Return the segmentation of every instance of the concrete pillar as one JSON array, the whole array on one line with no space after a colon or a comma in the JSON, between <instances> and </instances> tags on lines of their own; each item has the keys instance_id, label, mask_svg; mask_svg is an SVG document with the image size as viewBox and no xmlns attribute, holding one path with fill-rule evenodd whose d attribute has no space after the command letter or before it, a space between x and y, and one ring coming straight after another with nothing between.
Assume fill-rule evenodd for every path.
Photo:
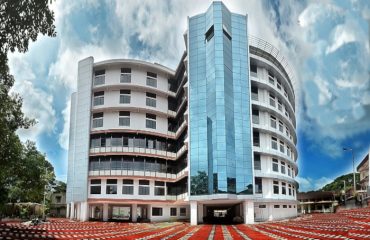
<instances>
[{"instance_id":1,"label":"concrete pillar","mask_svg":"<svg viewBox=\"0 0 370 240\"><path fill-rule=\"evenodd\" d=\"M85 201L86 202L81 202L80 205L80 221L87 221L88 219L88 212L89 214L88 207L89 207L87 202Z\"/></svg>"},{"instance_id":2,"label":"concrete pillar","mask_svg":"<svg viewBox=\"0 0 370 240\"><path fill-rule=\"evenodd\" d=\"M132 204L131 210L132 222L137 222L137 204Z\"/></svg>"},{"instance_id":3,"label":"concrete pillar","mask_svg":"<svg viewBox=\"0 0 370 240\"><path fill-rule=\"evenodd\" d=\"M197 207L197 201L190 201L190 221L191 225L197 225L198 223L198 216L197 212L198 214Z\"/></svg>"},{"instance_id":4,"label":"concrete pillar","mask_svg":"<svg viewBox=\"0 0 370 240\"><path fill-rule=\"evenodd\" d=\"M75 211L74 206L74 202L71 202L70 205L71 205L70 208L70 219L74 219L76 217L74 215Z\"/></svg>"},{"instance_id":5,"label":"concrete pillar","mask_svg":"<svg viewBox=\"0 0 370 240\"><path fill-rule=\"evenodd\" d=\"M81 208L80 203L77 203L75 207L76 213L76 218L77 220L81 220L81 214L80 216L81 210Z\"/></svg>"},{"instance_id":6,"label":"concrete pillar","mask_svg":"<svg viewBox=\"0 0 370 240\"><path fill-rule=\"evenodd\" d=\"M308 207L307 212L310 213L311 213L311 205L309 204L306 206Z\"/></svg>"},{"instance_id":7,"label":"concrete pillar","mask_svg":"<svg viewBox=\"0 0 370 240\"><path fill-rule=\"evenodd\" d=\"M323 203L322 208L322 213L325 213L325 207Z\"/></svg>"},{"instance_id":8,"label":"concrete pillar","mask_svg":"<svg viewBox=\"0 0 370 240\"><path fill-rule=\"evenodd\" d=\"M66 209L66 218L69 218L70 216L70 204L67 204Z\"/></svg>"},{"instance_id":9,"label":"concrete pillar","mask_svg":"<svg viewBox=\"0 0 370 240\"><path fill-rule=\"evenodd\" d=\"M268 220L271 221L273 220L273 204L267 204L268 210Z\"/></svg>"},{"instance_id":10,"label":"concrete pillar","mask_svg":"<svg viewBox=\"0 0 370 240\"><path fill-rule=\"evenodd\" d=\"M198 212L197 210L198 214L198 223L203 223L204 210L204 206L203 204L199 204L198 207Z\"/></svg>"},{"instance_id":11,"label":"concrete pillar","mask_svg":"<svg viewBox=\"0 0 370 240\"><path fill-rule=\"evenodd\" d=\"M152 205L146 205L148 206L147 213L147 217L149 221L151 221L152 215Z\"/></svg>"},{"instance_id":12,"label":"concrete pillar","mask_svg":"<svg viewBox=\"0 0 370 240\"><path fill-rule=\"evenodd\" d=\"M103 206L103 221L108 221L108 203L104 203Z\"/></svg>"},{"instance_id":13,"label":"concrete pillar","mask_svg":"<svg viewBox=\"0 0 370 240\"><path fill-rule=\"evenodd\" d=\"M247 200L243 202L244 221L245 224L253 224L254 222L254 205L253 201L249 200Z\"/></svg>"}]
</instances>

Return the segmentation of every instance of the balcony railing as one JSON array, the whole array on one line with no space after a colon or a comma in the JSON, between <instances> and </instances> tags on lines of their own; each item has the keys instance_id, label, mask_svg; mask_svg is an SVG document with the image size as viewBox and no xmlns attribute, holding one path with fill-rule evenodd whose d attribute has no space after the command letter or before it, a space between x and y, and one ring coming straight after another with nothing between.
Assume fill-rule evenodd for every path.
<instances>
[{"instance_id":1,"label":"balcony railing","mask_svg":"<svg viewBox=\"0 0 370 240\"><path fill-rule=\"evenodd\" d=\"M105 75L97 75L99 76L95 76L94 81L94 86L99 85L105 84Z\"/></svg>"}]
</instances>

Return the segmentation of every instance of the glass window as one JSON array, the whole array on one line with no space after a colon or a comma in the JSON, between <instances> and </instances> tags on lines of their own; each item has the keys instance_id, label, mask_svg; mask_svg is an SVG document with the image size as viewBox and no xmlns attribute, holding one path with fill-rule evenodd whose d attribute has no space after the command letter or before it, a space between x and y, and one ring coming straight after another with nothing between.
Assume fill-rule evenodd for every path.
<instances>
[{"instance_id":1,"label":"glass window","mask_svg":"<svg viewBox=\"0 0 370 240\"><path fill-rule=\"evenodd\" d=\"M274 205L274 208L280 208L280 205Z\"/></svg>"},{"instance_id":2,"label":"glass window","mask_svg":"<svg viewBox=\"0 0 370 240\"><path fill-rule=\"evenodd\" d=\"M99 179L91 179L90 182L90 194L101 194L101 180Z\"/></svg>"},{"instance_id":3,"label":"glass window","mask_svg":"<svg viewBox=\"0 0 370 240\"><path fill-rule=\"evenodd\" d=\"M177 216L177 208L170 208L170 216Z\"/></svg>"},{"instance_id":4,"label":"glass window","mask_svg":"<svg viewBox=\"0 0 370 240\"><path fill-rule=\"evenodd\" d=\"M266 205L259 205L259 208L266 208Z\"/></svg>"},{"instance_id":5,"label":"glass window","mask_svg":"<svg viewBox=\"0 0 370 240\"><path fill-rule=\"evenodd\" d=\"M291 195L292 195L292 187L290 183L288 186L288 194Z\"/></svg>"},{"instance_id":6,"label":"glass window","mask_svg":"<svg viewBox=\"0 0 370 240\"><path fill-rule=\"evenodd\" d=\"M146 114L146 128L156 129L156 115L150 114Z\"/></svg>"},{"instance_id":7,"label":"glass window","mask_svg":"<svg viewBox=\"0 0 370 240\"><path fill-rule=\"evenodd\" d=\"M269 95L270 103L271 106L274 107L276 106L275 100L275 96L274 95L270 93Z\"/></svg>"},{"instance_id":8,"label":"glass window","mask_svg":"<svg viewBox=\"0 0 370 240\"><path fill-rule=\"evenodd\" d=\"M290 137L290 132L288 128L289 127L284 128L286 129L286 136Z\"/></svg>"},{"instance_id":9,"label":"glass window","mask_svg":"<svg viewBox=\"0 0 370 240\"><path fill-rule=\"evenodd\" d=\"M252 122L255 124L259 124L259 110L257 109L253 109L252 112Z\"/></svg>"},{"instance_id":10,"label":"glass window","mask_svg":"<svg viewBox=\"0 0 370 240\"><path fill-rule=\"evenodd\" d=\"M95 74L94 81L94 86L99 85L101 85L105 83L105 70L96 70L94 76Z\"/></svg>"},{"instance_id":11,"label":"glass window","mask_svg":"<svg viewBox=\"0 0 370 240\"><path fill-rule=\"evenodd\" d=\"M273 181L273 193L275 194L279 194L279 182L277 181Z\"/></svg>"},{"instance_id":12,"label":"glass window","mask_svg":"<svg viewBox=\"0 0 370 240\"><path fill-rule=\"evenodd\" d=\"M107 179L106 192L106 194L117 194L117 179Z\"/></svg>"},{"instance_id":13,"label":"glass window","mask_svg":"<svg viewBox=\"0 0 370 240\"><path fill-rule=\"evenodd\" d=\"M284 174L286 173L285 168L285 162L281 161L281 173Z\"/></svg>"},{"instance_id":14,"label":"glass window","mask_svg":"<svg viewBox=\"0 0 370 240\"><path fill-rule=\"evenodd\" d=\"M281 84L281 83L277 78L277 87L280 91L282 89Z\"/></svg>"},{"instance_id":15,"label":"glass window","mask_svg":"<svg viewBox=\"0 0 370 240\"><path fill-rule=\"evenodd\" d=\"M272 159L273 163L272 162L272 167L274 172L279 172L278 168L279 170L279 167L278 160L276 159Z\"/></svg>"},{"instance_id":16,"label":"glass window","mask_svg":"<svg viewBox=\"0 0 370 240\"><path fill-rule=\"evenodd\" d=\"M150 188L149 185L149 180L139 180L139 195L149 195Z\"/></svg>"},{"instance_id":17,"label":"glass window","mask_svg":"<svg viewBox=\"0 0 370 240\"><path fill-rule=\"evenodd\" d=\"M291 157L289 156L291 156L291 151L289 146L287 146L287 156Z\"/></svg>"},{"instance_id":18,"label":"glass window","mask_svg":"<svg viewBox=\"0 0 370 240\"><path fill-rule=\"evenodd\" d=\"M129 68L121 68L120 82L123 83L130 83L131 81L131 69Z\"/></svg>"},{"instance_id":19,"label":"glass window","mask_svg":"<svg viewBox=\"0 0 370 240\"><path fill-rule=\"evenodd\" d=\"M100 105L104 105L104 91L99 91L101 92L95 92L94 94L93 105L96 106Z\"/></svg>"},{"instance_id":20,"label":"glass window","mask_svg":"<svg viewBox=\"0 0 370 240\"><path fill-rule=\"evenodd\" d=\"M120 90L120 104L130 104L131 100L131 91L129 90Z\"/></svg>"},{"instance_id":21,"label":"glass window","mask_svg":"<svg viewBox=\"0 0 370 240\"><path fill-rule=\"evenodd\" d=\"M284 131L283 122L279 120L279 131L283 133Z\"/></svg>"},{"instance_id":22,"label":"glass window","mask_svg":"<svg viewBox=\"0 0 370 240\"><path fill-rule=\"evenodd\" d=\"M150 93L147 92L146 95L146 106L155 107L156 107L156 94Z\"/></svg>"},{"instance_id":23,"label":"glass window","mask_svg":"<svg viewBox=\"0 0 370 240\"><path fill-rule=\"evenodd\" d=\"M276 117L271 115L270 118L270 123L271 127L276 129L277 122Z\"/></svg>"},{"instance_id":24,"label":"glass window","mask_svg":"<svg viewBox=\"0 0 370 240\"><path fill-rule=\"evenodd\" d=\"M129 179L123 179L122 182L123 183L122 190L122 194L131 195L133 195L133 191L134 187L133 184L133 180Z\"/></svg>"},{"instance_id":25,"label":"glass window","mask_svg":"<svg viewBox=\"0 0 370 240\"><path fill-rule=\"evenodd\" d=\"M287 208L287 205L283 205L283 208Z\"/></svg>"},{"instance_id":26,"label":"glass window","mask_svg":"<svg viewBox=\"0 0 370 240\"><path fill-rule=\"evenodd\" d=\"M253 146L255 146L259 147L260 145L260 139L259 132L255 131L253 133Z\"/></svg>"},{"instance_id":27,"label":"glass window","mask_svg":"<svg viewBox=\"0 0 370 240\"><path fill-rule=\"evenodd\" d=\"M101 113L94 113L93 116L93 121L92 125L94 125L91 127L96 128L103 127L103 112L99 112Z\"/></svg>"},{"instance_id":28,"label":"glass window","mask_svg":"<svg viewBox=\"0 0 370 240\"><path fill-rule=\"evenodd\" d=\"M165 195L165 183L161 181L155 181L155 195L157 196L161 196Z\"/></svg>"},{"instance_id":29,"label":"glass window","mask_svg":"<svg viewBox=\"0 0 370 240\"><path fill-rule=\"evenodd\" d=\"M208 43L212 38L214 35L214 26L212 25L207 31L205 34L205 38Z\"/></svg>"},{"instance_id":30,"label":"glass window","mask_svg":"<svg viewBox=\"0 0 370 240\"><path fill-rule=\"evenodd\" d=\"M250 74L253 76L257 77L257 65L251 64L250 65Z\"/></svg>"},{"instance_id":31,"label":"glass window","mask_svg":"<svg viewBox=\"0 0 370 240\"><path fill-rule=\"evenodd\" d=\"M277 138L275 137L271 137L271 145L272 149L273 149L277 150L278 148L277 142Z\"/></svg>"},{"instance_id":32,"label":"glass window","mask_svg":"<svg viewBox=\"0 0 370 240\"><path fill-rule=\"evenodd\" d=\"M258 87L254 86L253 85L251 89L252 95L252 100L258 101Z\"/></svg>"},{"instance_id":33,"label":"glass window","mask_svg":"<svg viewBox=\"0 0 370 240\"><path fill-rule=\"evenodd\" d=\"M273 85L275 85L274 77L272 73L269 71L268 73L269 83Z\"/></svg>"},{"instance_id":34,"label":"glass window","mask_svg":"<svg viewBox=\"0 0 370 240\"><path fill-rule=\"evenodd\" d=\"M288 165L288 176L291 176L291 172L290 165Z\"/></svg>"},{"instance_id":35,"label":"glass window","mask_svg":"<svg viewBox=\"0 0 370 240\"><path fill-rule=\"evenodd\" d=\"M126 111L120 111L119 114L119 126L130 126L130 112Z\"/></svg>"},{"instance_id":36,"label":"glass window","mask_svg":"<svg viewBox=\"0 0 370 240\"><path fill-rule=\"evenodd\" d=\"M186 216L186 208L180 208L180 216Z\"/></svg>"},{"instance_id":37,"label":"glass window","mask_svg":"<svg viewBox=\"0 0 370 240\"><path fill-rule=\"evenodd\" d=\"M285 149L284 142L280 140L280 152L284 153L285 151Z\"/></svg>"},{"instance_id":38,"label":"glass window","mask_svg":"<svg viewBox=\"0 0 370 240\"><path fill-rule=\"evenodd\" d=\"M278 99L278 109L279 111L283 111L282 103L280 99Z\"/></svg>"},{"instance_id":39,"label":"glass window","mask_svg":"<svg viewBox=\"0 0 370 240\"><path fill-rule=\"evenodd\" d=\"M256 177L255 180L255 193L258 194L262 194L262 178L258 177Z\"/></svg>"},{"instance_id":40,"label":"glass window","mask_svg":"<svg viewBox=\"0 0 370 240\"><path fill-rule=\"evenodd\" d=\"M152 216L162 216L163 214L163 210L164 209L160 208L153 207L152 210Z\"/></svg>"},{"instance_id":41,"label":"glass window","mask_svg":"<svg viewBox=\"0 0 370 240\"><path fill-rule=\"evenodd\" d=\"M224 25L223 28L223 32L226 37L231 41L232 38L231 37L229 33L225 27Z\"/></svg>"},{"instance_id":42,"label":"glass window","mask_svg":"<svg viewBox=\"0 0 370 240\"><path fill-rule=\"evenodd\" d=\"M155 73L147 72L146 85L149 86L153 87L157 87L157 74Z\"/></svg>"},{"instance_id":43,"label":"glass window","mask_svg":"<svg viewBox=\"0 0 370 240\"><path fill-rule=\"evenodd\" d=\"M282 194L286 195L286 183L284 182L282 182Z\"/></svg>"},{"instance_id":44,"label":"glass window","mask_svg":"<svg viewBox=\"0 0 370 240\"><path fill-rule=\"evenodd\" d=\"M254 153L254 169L257 170L261 170L261 163L260 154L256 153Z\"/></svg>"}]
</instances>

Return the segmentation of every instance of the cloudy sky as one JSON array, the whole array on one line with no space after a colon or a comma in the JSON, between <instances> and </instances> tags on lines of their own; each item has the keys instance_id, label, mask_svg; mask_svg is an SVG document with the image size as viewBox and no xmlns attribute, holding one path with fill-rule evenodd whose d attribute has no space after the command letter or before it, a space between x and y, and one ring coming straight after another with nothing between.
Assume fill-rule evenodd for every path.
<instances>
[{"instance_id":1,"label":"cloudy sky","mask_svg":"<svg viewBox=\"0 0 370 240\"><path fill-rule=\"evenodd\" d=\"M224 0L225 4L231 11L249 15L249 34L265 39L279 49L289 60L295 71L295 86L297 94L297 105L299 164L300 169L298 179L301 190L317 189L342 174L352 171L352 157L350 152L343 152L341 147L350 147L354 149L356 163L360 162L370 147L370 86L369 35L370 1L366 0L318 1L249 1ZM11 72L15 75L16 81L13 91L20 93L24 100L23 109L27 116L35 118L39 123L28 130L19 130L22 140L30 139L36 142L40 150L45 153L54 166L58 180L66 180L70 95L76 88L77 62L81 59L92 55L98 61L111 58L132 58L161 63L172 68L176 67L185 48L182 34L186 31L187 17L204 12L212 1L188 0L108 1L87 0L53 1L51 6L55 13L57 34L56 38L39 37L30 47L26 54L15 53L9 55Z\"/></svg>"}]
</instances>

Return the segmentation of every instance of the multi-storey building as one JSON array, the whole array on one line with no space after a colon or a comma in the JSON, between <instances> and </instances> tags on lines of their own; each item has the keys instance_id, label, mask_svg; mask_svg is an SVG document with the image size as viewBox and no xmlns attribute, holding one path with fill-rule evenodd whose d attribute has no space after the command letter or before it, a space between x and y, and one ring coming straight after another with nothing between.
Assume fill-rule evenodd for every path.
<instances>
[{"instance_id":1,"label":"multi-storey building","mask_svg":"<svg viewBox=\"0 0 370 240\"><path fill-rule=\"evenodd\" d=\"M357 185L356 191L358 195L358 199L363 202L361 203L366 206L370 205L370 177L369 179L370 172L369 163L370 149L369 147L369 152L367 152L365 156L358 166L357 167L357 173L358 171L360 175L360 179L359 183L360 187L359 190Z\"/></svg>"},{"instance_id":2,"label":"multi-storey building","mask_svg":"<svg viewBox=\"0 0 370 240\"><path fill-rule=\"evenodd\" d=\"M213 2L207 12L188 18L188 31L184 34L186 50L175 71L158 64L126 59L110 60L95 63L92 57L80 61L78 68L78 88L72 97L67 188L68 216L76 219L129 220L135 221L146 219L153 221L176 219L190 219L192 224L224 218L231 220L238 216L246 223L278 219L297 216L296 185L295 177L298 172L296 142L295 97L291 74L287 63L276 48L262 40L248 35L247 16L232 13L220 2Z\"/></svg>"}]
</instances>

